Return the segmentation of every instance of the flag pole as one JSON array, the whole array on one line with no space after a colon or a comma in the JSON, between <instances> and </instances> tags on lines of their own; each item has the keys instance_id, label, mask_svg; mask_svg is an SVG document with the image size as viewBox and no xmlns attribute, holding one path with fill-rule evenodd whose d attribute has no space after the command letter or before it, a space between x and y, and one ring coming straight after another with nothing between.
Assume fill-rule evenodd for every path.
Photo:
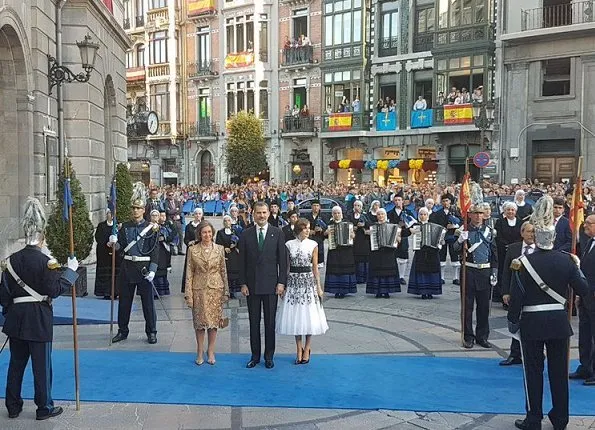
<instances>
[{"instance_id":1,"label":"flag pole","mask_svg":"<svg viewBox=\"0 0 595 430\"><path fill-rule=\"evenodd\" d=\"M109 345L112 346L113 330L114 311L115 291L115 284L116 262L116 247L112 245L111 250L112 254L111 263L111 291L110 298L111 302L110 315L110 328ZM116 216L116 202L112 201L113 210L112 217L112 221L114 225L112 228L112 234L115 230ZM115 189L116 183L116 178L114 177L112 185ZM110 195L110 199L114 196Z\"/></svg>"},{"instance_id":2,"label":"flag pole","mask_svg":"<svg viewBox=\"0 0 595 430\"><path fill-rule=\"evenodd\" d=\"M461 321L461 345L464 346L465 316L466 294L466 269L467 247L467 240L463 244L462 254L461 269L461 309L460 313ZM469 157L467 152L465 160L465 173L462 186L462 189L469 180ZM463 230L467 232L468 226L468 217L467 212L461 205L461 214L463 218ZM460 202L461 204L465 204L467 202Z\"/></svg>"},{"instance_id":3,"label":"flag pole","mask_svg":"<svg viewBox=\"0 0 595 430\"><path fill-rule=\"evenodd\" d=\"M571 253L577 256L577 244L580 225L575 225L579 222L578 218L579 212L582 208L579 207L582 196L582 178L583 156L579 156L577 164L577 172L573 197L572 217L573 221L572 230ZM568 318L571 322L574 303L574 293L573 288L569 285L569 296L568 301L569 305L568 310Z\"/></svg>"},{"instance_id":4,"label":"flag pole","mask_svg":"<svg viewBox=\"0 0 595 430\"><path fill-rule=\"evenodd\" d=\"M75 385L75 394L76 410L80 412L80 400L79 367L78 344L77 310L76 303L76 285L72 285L71 290L72 302L73 324L74 363ZM63 204L68 204L69 239L70 257L75 258L74 245L74 237L73 218L72 203L64 201ZM65 184L68 188L69 197L71 200L71 189L70 184L71 180L70 163L69 158L66 156L64 169L65 171Z\"/></svg>"}]
</instances>

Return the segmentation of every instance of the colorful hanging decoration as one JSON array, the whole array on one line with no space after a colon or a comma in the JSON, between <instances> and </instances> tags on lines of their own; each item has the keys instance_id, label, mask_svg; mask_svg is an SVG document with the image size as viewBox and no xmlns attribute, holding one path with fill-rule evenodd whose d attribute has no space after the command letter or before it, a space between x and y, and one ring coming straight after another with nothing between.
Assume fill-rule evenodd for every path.
<instances>
[{"instance_id":1,"label":"colorful hanging decoration","mask_svg":"<svg viewBox=\"0 0 595 430\"><path fill-rule=\"evenodd\" d=\"M378 169L385 170L397 168L404 171L411 170L416 170L433 171L437 170L437 162L432 160L415 159L405 160L366 160L352 160L347 159L343 160L334 160L329 163L329 168L334 170L339 169L367 169L371 170Z\"/></svg>"},{"instance_id":2,"label":"colorful hanging decoration","mask_svg":"<svg viewBox=\"0 0 595 430\"><path fill-rule=\"evenodd\" d=\"M409 162L409 169L414 170L421 170L423 166L424 162L424 160L422 159L410 159Z\"/></svg>"},{"instance_id":3,"label":"colorful hanging decoration","mask_svg":"<svg viewBox=\"0 0 595 430\"><path fill-rule=\"evenodd\" d=\"M339 168L343 169L347 169L350 168L351 160L347 159L343 160L340 160L339 163Z\"/></svg>"}]
</instances>

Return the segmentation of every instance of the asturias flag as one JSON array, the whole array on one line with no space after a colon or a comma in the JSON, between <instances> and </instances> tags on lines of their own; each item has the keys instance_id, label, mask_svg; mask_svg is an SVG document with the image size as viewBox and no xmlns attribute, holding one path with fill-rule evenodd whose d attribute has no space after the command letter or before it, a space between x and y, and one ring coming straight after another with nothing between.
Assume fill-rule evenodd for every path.
<instances>
[{"instance_id":1,"label":"asturias flag","mask_svg":"<svg viewBox=\"0 0 595 430\"><path fill-rule=\"evenodd\" d=\"M427 128L433 125L433 109L427 109L425 110L419 110L411 112L411 128Z\"/></svg>"},{"instance_id":2,"label":"asturias flag","mask_svg":"<svg viewBox=\"0 0 595 430\"><path fill-rule=\"evenodd\" d=\"M473 123L473 104L461 104L459 105L444 105L444 124L446 125L469 124Z\"/></svg>"},{"instance_id":3,"label":"asturias flag","mask_svg":"<svg viewBox=\"0 0 595 430\"><path fill-rule=\"evenodd\" d=\"M464 176L461 187L460 192L458 204L463 220L465 220L467 216L468 210L469 212L471 206L470 185L469 180L470 182L470 176L467 172Z\"/></svg>"},{"instance_id":4,"label":"asturias flag","mask_svg":"<svg viewBox=\"0 0 595 430\"><path fill-rule=\"evenodd\" d=\"M69 219L69 210L71 206L72 208L73 202L70 185L70 179L66 179L64 183L63 206L63 219L66 221L70 220Z\"/></svg>"},{"instance_id":5,"label":"asturias flag","mask_svg":"<svg viewBox=\"0 0 595 430\"><path fill-rule=\"evenodd\" d=\"M329 115L329 130L334 131L346 131L351 130L352 126L352 113L334 113Z\"/></svg>"},{"instance_id":6,"label":"asturias flag","mask_svg":"<svg viewBox=\"0 0 595 430\"><path fill-rule=\"evenodd\" d=\"M392 131L397 130L397 115L396 111L390 111L384 112L377 113L376 118L376 131Z\"/></svg>"}]
</instances>

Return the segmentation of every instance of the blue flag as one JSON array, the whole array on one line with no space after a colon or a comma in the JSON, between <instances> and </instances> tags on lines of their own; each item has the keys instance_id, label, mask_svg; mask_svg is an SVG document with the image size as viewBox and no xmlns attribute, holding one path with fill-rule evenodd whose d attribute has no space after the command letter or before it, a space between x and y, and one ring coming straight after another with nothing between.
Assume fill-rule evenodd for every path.
<instances>
[{"instance_id":1,"label":"blue flag","mask_svg":"<svg viewBox=\"0 0 595 430\"><path fill-rule=\"evenodd\" d=\"M391 111L387 112L383 112L377 113L376 118L376 131L392 131L397 130L397 115L396 111Z\"/></svg>"},{"instance_id":2,"label":"blue flag","mask_svg":"<svg viewBox=\"0 0 595 430\"><path fill-rule=\"evenodd\" d=\"M69 208L72 207L73 203L70 186L70 179L66 179L64 183L63 209L63 217L65 221L69 221Z\"/></svg>"},{"instance_id":3,"label":"blue flag","mask_svg":"<svg viewBox=\"0 0 595 430\"><path fill-rule=\"evenodd\" d=\"M411 128L427 128L433 125L433 109L427 109L425 110L411 111Z\"/></svg>"},{"instance_id":4,"label":"blue flag","mask_svg":"<svg viewBox=\"0 0 595 430\"><path fill-rule=\"evenodd\" d=\"M110 189L110 195L108 203L108 208L110 209L113 219L112 231L112 235L117 235L118 233L116 215L117 193L115 182L112 181L112 183Z\"/></svg>"}]
</instances>

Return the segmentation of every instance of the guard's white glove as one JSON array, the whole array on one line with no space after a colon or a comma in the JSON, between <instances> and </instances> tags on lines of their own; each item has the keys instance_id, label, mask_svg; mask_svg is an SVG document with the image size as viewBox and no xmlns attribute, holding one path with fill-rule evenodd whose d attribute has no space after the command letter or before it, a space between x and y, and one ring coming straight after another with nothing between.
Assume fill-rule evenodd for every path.
<instances>
[{"instance_id":1,"label":"guard's white glove","mask_svg":"<svg viewBox=\"0 0 595 430\"><path fill-rule=\"evenodd\" d=\"M72 270L76 272L79 266L79 263L76 257L72 257L67 259L67 267Z\"/></svg>"},{"instance_id":2,"label":"guard's white glove","mask_svg":"<svg viewBox=\"0 0 595 430\"><path fill-rule=\"evenodd\" d=\"M468 231L461 231L459 236L458 241L459 243L463 243L468 239L469 233Z\"/></svg>"},{"instance_id":3,"label":"guard's white glove","mask_svg":"<svg viewBox=\"0 0 595 430\"><path fill-rule=\"evenodd\" d=\"M152 282L153 281L155 276L155 272L151 271L145 276L146 281Z\"/></svg>"},{"instance_id":4,"label":"guard's white glove","mask_svg":"<svg viewBox=\"0 0 595 430\"><path fill-rule=\"evenodd\" d=\"M114 244L118 242L118 238L117 235L110 235L109 237L108 244Z\"/></svg>"}]
</instances>

